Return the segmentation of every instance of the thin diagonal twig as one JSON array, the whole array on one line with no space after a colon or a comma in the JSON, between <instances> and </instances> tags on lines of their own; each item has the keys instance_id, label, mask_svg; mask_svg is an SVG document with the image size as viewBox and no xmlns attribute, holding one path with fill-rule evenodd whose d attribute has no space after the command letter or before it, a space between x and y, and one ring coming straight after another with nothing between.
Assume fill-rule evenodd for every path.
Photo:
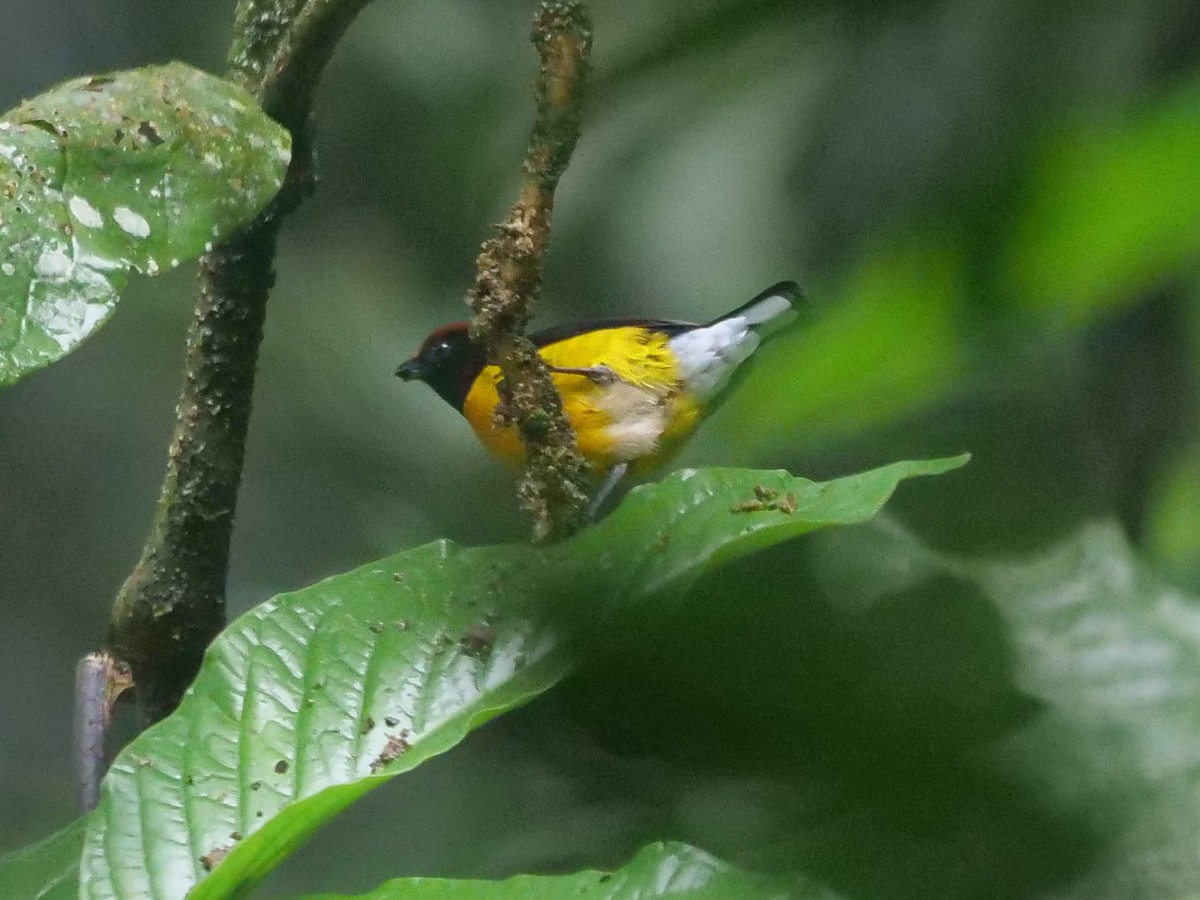
<instances>
[{"instance_id":1,"label":"thin diagonal twig","mask_svg":"<svg viewBox=\"0 0 1200 900\"><path fill-rule=\"evenodd\" d=\"M533 26L532 37L541 61L536 87L537 116L524 162L524 179L517 200L506 219L484 245L477 261L477 278L467 301L476 314L471 326L472 337L485 345L489 360L499 366L501 403L498 413L504 423L516 425L526 452L526 469L518 491L523 505L533 517L535 541L553 540L567 536L585 523L592 473L578 449L575 437L547 368L524 333L541 287L542 260L549 241L555 189L576 145L591 42L590 20L585 5L577 0L543 2Z\"/></svg>"}]
</instances>

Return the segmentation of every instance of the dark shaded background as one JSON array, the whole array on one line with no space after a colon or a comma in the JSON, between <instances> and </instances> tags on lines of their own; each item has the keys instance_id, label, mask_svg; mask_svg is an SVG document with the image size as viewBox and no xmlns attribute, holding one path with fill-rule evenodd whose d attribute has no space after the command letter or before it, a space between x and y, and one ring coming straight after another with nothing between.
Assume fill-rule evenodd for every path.
<instances>
[{"instance_id":1,"label":"dark shaded background","mask_svg":"<svg viewBox=\"0 0 1200 900\"><path fill-rule=\"evenodd\" d=\"M1200 590L1200 442L1196 393L1200 346L1196 262L1200 252L1200 3L1172 0L931 2L768 2L764 0L595 0L595 90L578 152L561 188L540 322L611 313L709 319L783 277L804 283L820 316L817 325L778 341L678 462L778 466L820 478L911 455L976 454L962 473L905 489L892 508L937 547L1005 554L1041 548L1089 519L1112 514L1171 579ZM528 127L535 57L525 38L535 3L510 0L377 0L345 39L323 87L319 114L320 190L285 228L264 345L229 585L235 614L270 595L440 535L473 544L523 538L506 474L474 445L466 425L428 391L401 384L389 373L431 327L460 316L478 245L512 197ZM108 604L137 557L161 477L190 309L191 276L180 272L134 283L114 319L79 351L0 396L0 681L0 848L29 842L72 817L69 700L74 659L101 643ZM611 862L640 839L767 828L779 787L751 773L698 776L650 752L618 757L545 703L481 732L461 749L376 793L278 875L272 891L365 886L393 874L482 874ZM4 108L73 75L179 59L219 72L233 3L167 4L145 0L9 0L0 73Z\"/></svg>"}]
</instances>

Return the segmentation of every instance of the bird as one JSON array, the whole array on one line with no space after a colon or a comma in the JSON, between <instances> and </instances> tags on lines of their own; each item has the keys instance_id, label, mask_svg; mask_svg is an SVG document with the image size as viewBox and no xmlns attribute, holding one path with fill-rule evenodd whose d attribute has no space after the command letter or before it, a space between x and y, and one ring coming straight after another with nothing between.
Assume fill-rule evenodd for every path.
<instances>
[{"instance_id":1,"label":"bird","mask_svg":"<svg viewBox=\"0 0 1200 900\"><path fill-rule=\"evenodd\" d=\"M576 435L578 448L600 484L588 508L593 517L617 485L627 478L641 479L667 463L713 408L735 372L767 337L795 318L800 289L794 281L780 281L732 311L705 324L663 319L626 318L582 321L551 327L528 336L547 366ZM515 426L501 424L494 413L499 402L500 368L488 364L484 347L470 337L468 322L457 322L437 328L423 340L415 354L396 369L395 374L405 381L422 381L464 416L484 448L506 463L519 467L525 452Z\"/></svg>"}]
</instances>

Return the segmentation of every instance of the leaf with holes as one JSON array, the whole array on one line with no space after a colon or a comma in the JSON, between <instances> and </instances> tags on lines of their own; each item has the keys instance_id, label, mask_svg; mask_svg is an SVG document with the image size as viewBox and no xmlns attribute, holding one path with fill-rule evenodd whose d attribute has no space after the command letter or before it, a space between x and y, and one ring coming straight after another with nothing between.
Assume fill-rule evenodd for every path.
<instances>
[{"instance_id":1,"label":"leaf with holes","mask_svg":"<svg viewBox=\"0 0 1200 900\"><path fill-rule=\"evenodd\" d=\"M0 387L52 362L74 348L111 314L131 270L151 275L199 255L261 211L279 189L290 157L290 135L262 112L251 97L235 85L182 64L173 64L72 80L19 106L0 119Z\"/></svg>"},{"instance_id":2,"label":"leaf with holes","mask_svg":"<svg viewBox=\"0 0 1200 900\"><path fill-rule=\"evenodd\" d=\"M870 519L903 478L945 472L966 461L959 459L901 463L820 484L779 472L732 470L685 471L634 491L612 515L567 543L543 550L523 545L465 549L440 541L269 601L236 621L213 643L194 685L175 714L134 740L114 763L88 829L81 865L82 898L115 898L141 896L210 898L229 897L260 879L329 819L371 788L458 743L469 731L555 685L584 657L601 651L603 615L649 602L675 602L707 569L820 527Z\"/></svg>"}]
</instances>

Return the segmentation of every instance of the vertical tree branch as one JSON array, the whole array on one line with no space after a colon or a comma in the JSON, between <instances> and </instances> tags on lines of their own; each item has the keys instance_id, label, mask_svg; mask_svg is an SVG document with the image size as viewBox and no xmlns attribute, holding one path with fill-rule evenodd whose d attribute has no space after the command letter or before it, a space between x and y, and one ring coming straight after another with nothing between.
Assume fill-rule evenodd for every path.
<instances>
[{"instance_id":1,"label":"vertical tree branch","mask_svg":"<svg viewBox=\"0 0 1200 900\"><path fill-rule=\"evenodd\" d=\"M196 307L187 342L185 382L177 409L166 474L152 528L138 564L117 595L110 624L109 653L131 666L142 720L153 723L171 711L194 676L207 645L225 623L225 579L267 296L273 284L276 241L281 221L314 187L313 150L308 126L314 90L338 40L368 0L241 0L235 16L235 33L229 56L230 75L256 96L265 111L293 133L293 157L283 187L271 205L251 226L201 259Z\"/></svg>"},{"instance_id":2,"label":"vertical tree branch","mask_svg":"<svg viewBox=\"0 0 1200 900\"><path fill-rule=\"evenodd\" d=\"M197 671L203 650L225 624L225 579L237 493L240 481L258 348L261 341L266 297L274 278L272 267L279 218L274 216L256 221L249 229L205 256L200 263L200 287L187 342L185 382L176 412L176 424L169 451L168 465L151 532L139 562L117 595L110 626L109 651L132 668L139 708L145 721L154 722L172 710Z\"/></svg>"},{"instance_id":3,"label":"vertical tree branch","mask_svg":"<svg viewBox=\"0 0 1200 900\"><path fill-rule=\"evenodd\" d=\"M537 116L524 161L525 178L508 218L496 227L496 234L484 244L477 262L477 277L467 301L476 314L471 326L472 337L485 345L489 361L499 366L501 404L497 414L505 424L516 424L526 452L526 469L518 491L523 505L533 516L535 541L551 540L567 536L585 522L592 475L577 446L575 437L547 368L524 333L541 287L542 261L548 243L556 186L571 157L579 134L580 112L591 44L590 19L582 0L545 0L533 24L532 38L541 59L536 86Z\"/></svg>"}]
</instances>

